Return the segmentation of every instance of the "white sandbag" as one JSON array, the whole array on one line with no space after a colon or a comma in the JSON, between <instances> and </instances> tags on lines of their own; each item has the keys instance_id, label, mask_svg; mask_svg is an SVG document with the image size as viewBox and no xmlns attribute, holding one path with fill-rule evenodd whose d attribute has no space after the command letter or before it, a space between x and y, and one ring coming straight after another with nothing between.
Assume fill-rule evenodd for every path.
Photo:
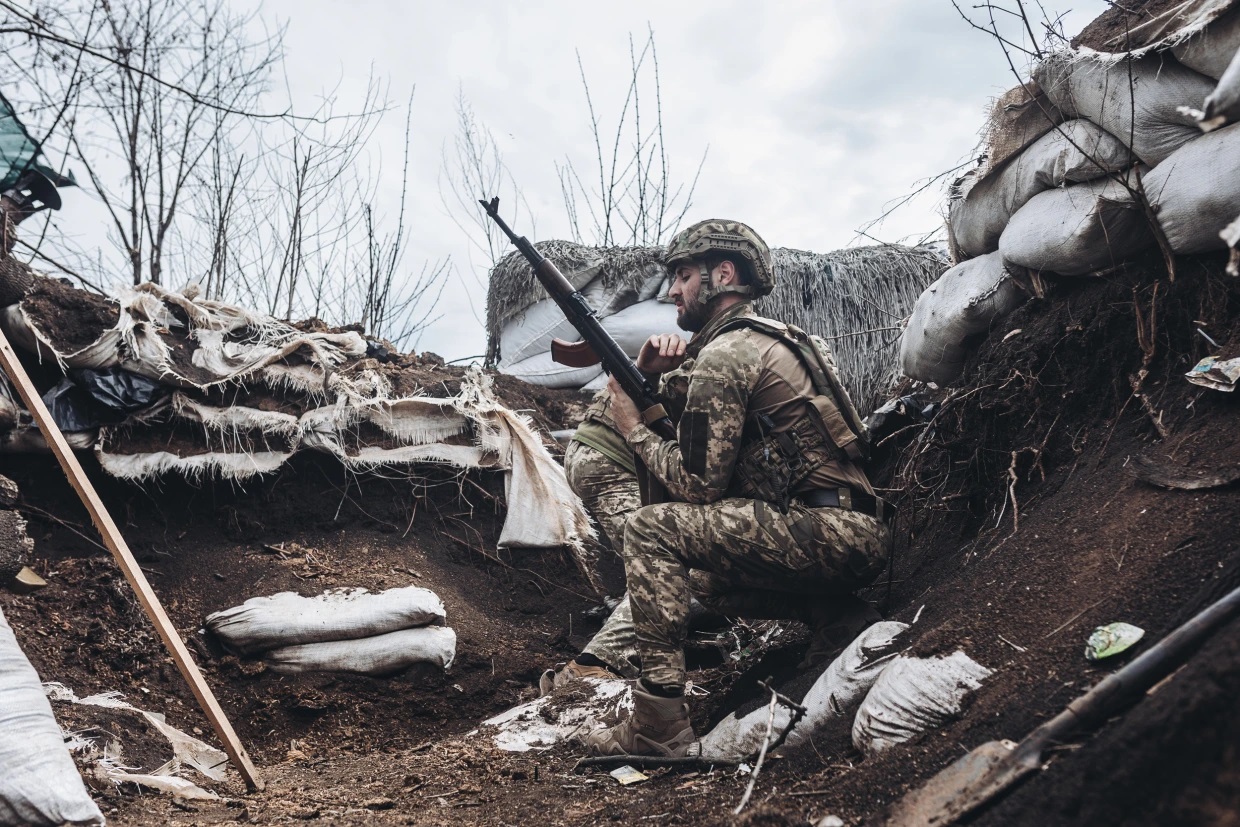
<instances>
[{"instance_id":1,"label":"white sandbag","mask_svg":"<svg viewBox=\"0 0 1240 827\"><path fill-rule=\"evenodd\" d=\"M498 369L502 373L513 376L529 383L551 388L579 388L596 377L603 370L597 365L580 368L569 367L555 362L548 351L527 358L517 363L505 366L501 365Z\"/></svg>"},{"instance_id":2,"label":"white sandbag","mask_svg":"<svg viewBox=\"0 0 1240 827\"><path fill-rule=\"evenodd\" d=\"M1098 178L1108 173L1125 169L1132 164L1131 152L1123 143L1088 120L1076 119L1064 123L1035 142L1001 168L968 186L958 187L958 196L949 201L949 221L956 246L961 256L970 257L998 250L999 239L1011 216L1033 196L1048 189Z\"/></svg>"},{"instance_id":3,"label":"white sandbag","mask_svg":"<svg viewBox=\"0 0 1240 827\"><path fill-rule=\"evenodd\" d=\"M1181 63L1193 70L1216 79L1221 77L1240 49L1240 4L1234 4L1232 8L1186 39L1173 46L1171 51Z\"/></svg>"},{"instance_id":4,"label":"white sandbag","mask_svg":"<svg viewBox=\"0 0 1240 827\"><path fill-rule=\"evenodd\" d=\"M832 719L852 715L885 667L890 663L893 641L909 626L895 621L882 621L867 628L827 667L800 702L807 710L805 716L789 734L787 744L794 745L806 741ZM770 713L765 704L743 716L734 714L725 718L700 740L702 755L707 758L743 758L759 750L767 732L767 723ZM790 720L790 711L786 706L776 705L772 733L780 733Z\"/></svg>"},{"instance_id":5,"label":"white sandbag","mask_svg":"<svg viewBox=\"0 0 1240 827\"><path fill-rule=\"evenodd\" d=\"M898 657L882 672L862 703L854 721L852 740L855 747L863 753L872 754L910 740L921 733L936 729L959 715L966 695L978 689L992 671L974 661L960 650L950 655L927 658Z\"/></svg>"},{"instance_id":6,"label":"white sandbag","mask_svg":"<svg viewBox=\"0 0 1240 827\"><path fill-rule=\"evenodd\" d=\"M949 269L919 296L900 343L900 359L904 374L915 379L946 386L960 377L972 348L968 344L971 337L987 332L993 323L1023 303L1027 297L1004 266L1001 252L995 252L965 261Z\"/></svg>"},{"instance_id":7,"label":"white sandbag","mask_svg":"<svg viewBox=\"0 0 1240 827\"><path fill-rule=\"evenodd\" d=\"M1138 167L1128 173L1123 181L1103 179L1046 191L1035 196L1015 213L1000 237L999 250L1006 264L1063 275L1082 275L1111 267L1156 243L1146 215L1126 184L1134 185L1146 168Z\"/></svg>"},{"instance_id":8,"label":"white sandbag","mask_svg":"<svg viewBox=\"0 0 1240 827\"><path fill-rule=\"evenodd\" d=\"M602 323L605 330L611 335L630 357L636 358L643 344L653 335L667 333L676 333L683 336L687 335L676 323L677 317L675 305L652 299L648 299L621 310L604 319Z\"/></svg>"},{"instance_id":9,"label":"white sandbag","mask_svg":"<svg viewBox=\"0 0 1240 827\"><path fill-rule=\"evenodd\" d=\"M1182 65L1167 53L1153 53L1134 59L1085 51L1064 50L1052 53L1034 69L1034 76L1051 100L1071 117L1086 118L1120 140L1130 144L1137 157L1149 166L1156 165L1185 143L1200 134L1195 121L1190 114L1180 111L1181 107L1200 107L1215 86L1211 79Z\"/></svg>"},{"instance_id":10,"label":"white sandbag","mask_svg":"<svg viewBox=\"0 0 1240 827\"><path fill-rule=\"evenodd\" d=\"M1201 118L1203 130L1210 131L1230 123L1240 121L1240 52L1237 53L1231 64L1221 77L1217 86L1204 103Z\"/></svg>"},{"instance_id":11,"label":"white sandbag","mask_svg":"<svg viewBox=\"0 0 1240 827\"><path fill-rule=\"evenodd\" d=\"M501 344L505 358L497 367L501 372L519 377L525 381L549 387L582 387L597 378L602 371L600 367L572 368L553 362L549 350L552 335L570 341L577 341L581 337L570 324L566 329L562 325L551 330L536 343L530 343L520 354L527 354L519 361L508 362L508 350L501 337ZM649 337L658 333L681 332L676 324L675 305L649 298L618 310L601 319L603 327L631 358L635 358L641 347Z\"/></svg>"},{"instance_id":12,"label":"white sandbag","mask_svg":"<svg viewBox=\"0 0 1240 827\"><path fill-rule=\"evenodd\" d=\"M551 339L558 338L568 341L576 341L580 338L572 324L567 321L563 311L553 299L548 298L537 302L505 323L500 333L501 371L504 367L549 350Z\"/></svg>"},{"instance_id":13,"label":"white sandbag","mask_svg":"<svg viewBox=\"0 0 1240 827\"><path fill-rule=\"evenodd\" d=\"M37 674L21 650L10 626L0 611L0 825L102 825L105 819L87 791L67 747Z\"/></svg>"},{"instance_id":14,"label":"white sandbag","mask_svg":"<svg viewBox=\"0 0 1240 827\"><path fill-rule=\"evenodd\" d=\"M446 670L455 658L456 634L449 626L428 626L402 630L355 640L336 640L285 647L268 651L262 658L273 671L291 674L311 672L345 672L381 676L393 673L418 663L429 663Z\"/></svg>"},{"instance_id":15,"label":"white sandbag","mask_svg":"<svg viewBox=\"0 0 1240 827\"><path fill-rule=\"evenodd\" d=\"M1173 250L1179 254L1193 254L1226 248L1219 234L1240 212L1240 123L1201 136L1175 153L1146 176L1145 189L1156 209L1158 220Z\"/></svg>"},{"instance_id":16,"label":"white sandbag","mask_svg":"<svg viewBox=\"0 0 1240 827\"><path fill-rule=\"evenodd\" d=\"M550 349L551 338L559 338L570 342L579 340L580 336L553 299L546 297L507 319L500 331L500 369ZM631 290L618 285L607 286L601 276L596 277L581 289L582 296L601 321L632 306L655 298L667 280L665 274L656 271Z\"/></svg>"},{"instance_id":17,"label":"white sandbag","mask_svg":"<svg viewBox=\"0 0 1240 827\"><path fill-rule=\"evenodd\" d=\"M326 641L352 640L442 622L446 617L443 603L435 593L426 589L412 586L371 593L365 589L337 589L312 597L304 597L292 592L252 598L238 606L213 613L206 618L206 628L218 636L228 649L241 654L250 654L280 647Z\"/></svg>"}]
</instances>

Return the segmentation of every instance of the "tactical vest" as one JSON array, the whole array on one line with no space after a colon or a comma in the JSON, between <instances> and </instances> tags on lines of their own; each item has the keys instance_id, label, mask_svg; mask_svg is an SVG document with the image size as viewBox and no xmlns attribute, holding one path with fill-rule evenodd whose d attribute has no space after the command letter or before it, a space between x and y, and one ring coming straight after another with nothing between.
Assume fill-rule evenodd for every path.
<instances>
[{"instance_id":1,"label":"tactical vest","mask_svg":"<svg viewBox=\"0 0 1240 827\"><path fill-rule=\"evenodd\" d=\"M817 394L807 402L823 435L851 462L861 462L869 458L868 432L839 377L829 348L824 341L790 324L755 316L742 316L724 323L716 335L732 330L749 328L777 339L790 348L808 372Z\"/></svg>"}]
</instances>

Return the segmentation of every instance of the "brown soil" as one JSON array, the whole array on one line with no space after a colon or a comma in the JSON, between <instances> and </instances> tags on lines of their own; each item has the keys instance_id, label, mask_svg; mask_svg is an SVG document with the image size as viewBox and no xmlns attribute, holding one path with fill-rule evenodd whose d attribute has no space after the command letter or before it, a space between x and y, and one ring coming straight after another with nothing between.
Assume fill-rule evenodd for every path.
<instances>
[{"instance_id":1,"label":"brown soil","mask_svg":"<svg viewBox=\"0 0 1240 827\"><path fill-rule=\"evenodd\" d=\"M1103 52L1121 52L1143 48L1151 44L1139 35L1132 35L1131 30L1178 6L1183 5L1183 0L1126 0L1122 2L1111 3L1109 8L1084 28L1070 43L1075 48L1084 47Z\"/></svg>"},{"instance_id":2,"label":"brown soil","mask_svg":"<svg viewBox=\"0 0 1240 827\"><path fill-rule=\"evenodd\" d=\"M31 290L22 301L22 307L33 325L63 354L75 352L95 342L105 331L114 327L119 319L119 308L116 303L102 296L66 285L56 278L37 278Z\"/></svg>"},{"instance_id":3,"label":"brown soil","mask_svg":"<svg viewBox=\"0 0 1240 827\"><path fill-rule=\"evenodd\" d=\"M109 505L270 785L259 795L224 786L231 801L177 806L168 797L123 795L105 800L115 824L335 823L396 824L807 824L831 813L859 825L972 747L996 738L1021 738L1119 665L1084 660L1084 639L1096 625L1121 619L1147 629L1141 652L1204 600L1240 580L1233 528L1240 516L1240 487L1170 491L1139 482L1128 469L1140 455L1180 468L1220 470L1240 466L1239 398L1185 383L1181 375L1210 350L1197 327L1228 348L1240 343L1240 285L1222 274L1222 257L1181 261L1177 281L1169 285L1151 260L1105 279L1065 280L1054 293L1015 312L980 349L964 386L948 392L931 424L894 441L875 479L901 507L891 574L865 593L896 619L918 621L910 635L917 653L962 649L995 672L956 722L872 759L854 752L844 720L818 734L809 750L782 750L763 768L750 809L737 820L730 816L749 778L717 767L650 771L651 781L624 788L602 772L573 772L577 749L567 746L543 753L502 754L470 732L485 718L531 696L539 670L575 653L599 622L585 614L594 604L566 555L556 551L494 551L504 500L498 474L460 476L419 468L416 478L356 477L321 457L299 456L272 479L236 487L163 481L145 491L96 476ZM1049 767L981 816L981 824L1234 824L1240 821L1240 624L1231 624L1152 696L1077 744L1051 753ZM81 536L93 536L71 491L47 459L29 456L0 462L21 486L38 568L52 586L31 596L0 595L0 603L41 676L85 693L118 689L186 731L207 727L110 560ZM251 661L226 656L198 632L205 613L287 588L311 595L333 586L383 588L410 583L439 591L460 638L458 662L447 675L415 671L388 679L277 676ZM802 693L810 677L795 675L805 636L794 626L740 667L701 655L692 679L711 693L696 702L695 724L703 727L761 695L756 681L769 675ZM582 399L499 379L500 396L550 428ZM1169 437L1161 440L1127 380L1144 367L1136 320L1155 331L1143 389Z\"/></svg>"}]
</instances>

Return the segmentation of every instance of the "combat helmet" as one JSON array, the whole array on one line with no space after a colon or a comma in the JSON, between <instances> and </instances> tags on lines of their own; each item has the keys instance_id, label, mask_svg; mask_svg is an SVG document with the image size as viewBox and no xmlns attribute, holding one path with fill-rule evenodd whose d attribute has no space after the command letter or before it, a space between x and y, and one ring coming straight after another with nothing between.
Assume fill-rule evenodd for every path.
<instances>
[{"instance_id":1,"label":"combat helmet","mask_svg":"<svg viewBox=\"0 0 1240 827\"><path fill-rule=\"evenodd\" d=\"M752 228L741 222L722 219L709 219L694 224L678 233L670 242L664 256L664 263L671 272L684 263L697 262L702 270L702 286L698 300L704 303L725 292L735 292L755 299L771 292L775 285L773 262L768 246ZM751 285L721 286L710 284L709 274L703 261L713 256L737 257L749 264Z\"/></svg>"}]
</instances>

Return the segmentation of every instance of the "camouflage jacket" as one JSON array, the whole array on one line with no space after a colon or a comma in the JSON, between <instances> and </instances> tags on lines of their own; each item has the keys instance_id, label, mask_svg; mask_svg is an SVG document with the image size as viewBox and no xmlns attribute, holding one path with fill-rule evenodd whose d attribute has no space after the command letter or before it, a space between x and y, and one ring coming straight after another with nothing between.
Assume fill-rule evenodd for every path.
<instances>
[{"instance_id":1,"label":"camouflage jacket","mask_svg":"<svg viewBox=\"0 0 1240 827\"><path fill-rule=\"evenodd\" d=\"M745 426L750 414L760 410L773 418L777 432L791 428L806 417L806 400L814 394L812 380L796 355L779 340L748 327L719 332L721 326L738 317L755 315L750 304L742 301L715 317L691 341L683 364L663 377L664 392L673 397L683 394L684 408L679 418L677 440L664 440L644 425L637 426L626 440L650 471L665 486L673 500L691 503L710 503L728 496L737 496L736 463L745 444ZM797 490L845 486L872 494L872 489L862 469L833 452Z\"/></svg>"}]
</instances>

